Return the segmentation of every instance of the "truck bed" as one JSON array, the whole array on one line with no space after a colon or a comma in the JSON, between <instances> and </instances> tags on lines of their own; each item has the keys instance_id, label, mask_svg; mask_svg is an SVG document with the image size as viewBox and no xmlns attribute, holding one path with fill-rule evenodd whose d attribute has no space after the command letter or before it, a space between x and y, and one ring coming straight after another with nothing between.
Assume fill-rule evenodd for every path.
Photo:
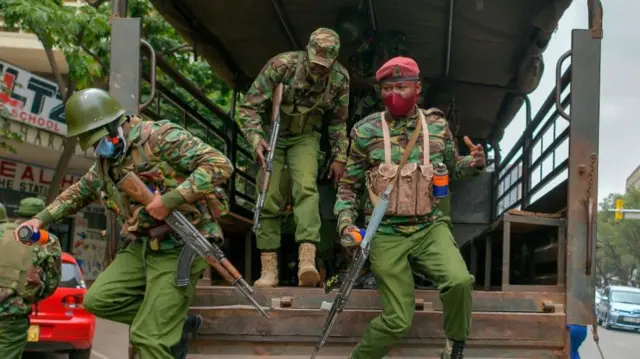
<instances>
[{"instance_id":1,"label":"truck bed","mask_svg":"<svg viewBox=\"0 0 640 359\"><path fill-rule=\"evenodd\" d=\"M195 340L190 343L190 353L214 355L272 355L282 356L310 355L321 333L328 312L319 310L322 301L332 301L335 293L327 294L320 288L290 288L256 289L254 295L258 302L268 310L271 316L269 320L265 319L253 308L247 305L245 299L232 287L199 286L191 309L191 313L203 315L204 322ZM519 292L475 291L473 295L473 323L466 356L473 358L554 358L554 352L564 350L564 326L565 320L563 287L556 291L544 292ZM416 312L413 326L403 341L392 353L392 357L437 357L442 349L445 338L442 327L442 308L436 290L415 290ZM329 340L320 354L345 357L357 342L368 324L382 309L378 293L374 290L354 290L345 311L341 313Z\"/></svg>"}]
</instances>

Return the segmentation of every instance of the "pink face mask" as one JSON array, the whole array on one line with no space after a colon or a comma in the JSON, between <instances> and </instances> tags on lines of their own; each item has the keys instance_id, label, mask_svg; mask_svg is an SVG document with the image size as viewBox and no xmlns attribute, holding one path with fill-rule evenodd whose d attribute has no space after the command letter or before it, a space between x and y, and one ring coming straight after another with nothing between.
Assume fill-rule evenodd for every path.
<instances>
[{"instance_id":1,"label":"pink face mask","mask_svg":"<svg viewBox=\"0 0 640 359\"><path fill-rule=\"evenodd\" d=\"M418 98L418 94L414 94L414 96L409 98L403 98L399 93L393 92L392 94L382 99L386 107L391 114L395 117L403 117L415 107Z\"/></svg>"}]
</instances>

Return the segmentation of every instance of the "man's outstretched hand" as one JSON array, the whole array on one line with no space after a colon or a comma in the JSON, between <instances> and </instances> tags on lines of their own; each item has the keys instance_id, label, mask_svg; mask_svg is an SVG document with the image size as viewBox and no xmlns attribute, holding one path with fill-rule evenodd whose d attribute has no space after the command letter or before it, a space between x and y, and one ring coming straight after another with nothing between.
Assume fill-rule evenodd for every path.
<instances>
[{"instance_id":1,"label":"man's outstretched hand","mask_svg":"<svg viewBox=\"0 0 640 359\"><path fill-rule=\"evenodd\" d=\"M483 148L480 144L476 145L472 143L468 136L464 136L463 140L469 149L470 150L470 154L473 158L471 165L472 167L481 168L485 167L486 161L485 154Z\"/></svg>"}]
</instances>

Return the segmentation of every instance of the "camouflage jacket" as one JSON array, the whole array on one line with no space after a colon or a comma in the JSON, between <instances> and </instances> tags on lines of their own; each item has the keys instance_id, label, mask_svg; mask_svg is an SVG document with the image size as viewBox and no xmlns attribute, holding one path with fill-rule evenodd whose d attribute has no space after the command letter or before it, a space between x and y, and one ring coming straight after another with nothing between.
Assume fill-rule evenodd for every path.
<instances>
[{"instance_id":1,"label":"camouflage jacket","mask_svg":"<svg viewBox=\"0 0 640 359\"><path fill-rule=\"evenodd\" d=\"M338 229L341 234L346 226L354 224L358 216L359 200L365 190L365 173L369 170L384 162L384 152L383 137L381 125L381 113L374 113L356 124L351 131L351 145L345 173L339 184L337 198L333 211L338 218ZM451 179L460 179L477 175L482 171L469 166L472 160L471 156L459 156L446 120L440 111L440 117L427 116L430 139L430 161L435 165L443 162L447 167ZM428 215L421 218L394 216L396 217L385 217L379 229L380 233L409 235L428 226L437 219L445 219L441 210L436 208ZM385 117L389 125L392 144L392 162L399 164L403 150L407 145L416 125L417 115L411 118L393 118L388 112ZM423 143L420 135L406 163L419 163L422 158ZM365 208L373 208L370 199L366 196Z\"/></svg>"},{"instance_id":2,"label":"camouflage jacket","mask_svg":"<svg viewBox=\"0 0 640 359\"><path fill-rule=\"evenodd\" d=\"M59 285L61 276L61 247L58 238L53 234L49 233L50 240L45 246L33 245L32 262L36 269L37 279L30 278L27 283L24 296L19 296L13 289L5 288L0 288L0 298L5 297L0 303L0 318L28 315L31 313L32 305L38 301L45 299L53 294ZM0 239L4 234L4 226L0 224Z\"/></svg>"},{"instance_id":3,"label":"camouflage jacket","mask_svg":"<svg viewBox=\"0 0 640 359\"><path fill-rule=\"evenodd\" d=\"M346 124L348 115L349 99L349 76L347 71L343 66L336 62L333 66L327 80L312 84L309 80L305 64L306 58L304 51L282 53L270 59L255 79L239 109L237 121L245 136L254 149L261 139L267 139L263 126L261 118L265 113L265 105L270 104L274 90L279 83L283 83L284 88L282 105L293 105L294 109L298 106L312 107L318 103L317 109L322 112L325 122L329 117L328 128L328 133L334 159L346 163L346 154L348 146L348 139L346 133ZM281 136L289 135L286 128L281 128Z\"/></svg>"},{"instance_id":4,"label":"camouflage jacket","mask_svg":"<svg viewBox=\"0 0 640 359\"><path fill-rule=\"evenodd\" d=\"M201 219L195 225L206 238L222 238L222 231L201 198L215 193L221 189L217 186L226 181L232 174L233 167L229 160L219 151L208 145L179 126L168 121L153 122L136 119L132 123L126 138L129 148L126 156L105 166L110 175L103 177L98 164L94 164L81 179L62 193L42 212L36 216L46 225L59 220L78 211L99 197L106 207L116 213L121 224L129 218L120 208L119 201L128 203L129 214L133 213L133 208L140 208L139 204L126 196L118 194L115 184L128 173L132 171L138 174L152 172L155 168L162 173L160 184L151 179L140 176L146 184L158 188L164 187L162 201L170 211L191 203L200 213L185 213L186 217L192 219L194 215ZM146 230L162 225L143 209L137 211L137 238L146 239ZM144 143L145 151L138 151L137 147L143 136L148 138ZM162 249L174 248L170 241L163 241ZM135 160L139 156L146 152L147 161ZM166 180L173 177L184 177L182 182Z\"/></svg>"}]
</instances>

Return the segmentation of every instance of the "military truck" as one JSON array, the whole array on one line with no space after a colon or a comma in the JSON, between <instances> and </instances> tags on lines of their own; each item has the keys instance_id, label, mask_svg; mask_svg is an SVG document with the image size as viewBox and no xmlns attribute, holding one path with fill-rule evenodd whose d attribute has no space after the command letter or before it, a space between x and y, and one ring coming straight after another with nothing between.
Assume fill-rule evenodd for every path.
<instances>
[{"instance_id":1,"label":"military truck","mask_svg":"<svg viewBox=\"0 0 640 359\"><path fill-rule=\"evenodd\" d=\"M473 297L473 323L466 356L470 358L568 358L568 324L590 325L593 321L594 265L597 201L602 5L597 1L588 0L589 20L584 29L573 30L571 48L559 58L555 70L556 85L535 115L527 95L537 87L543 68L542 54L571 0L469 1L332 0L318 1L289 0L181 1L152 0L153 4L234 91L232 110L223 111L158 55L151 53L151 68L138 69L131 57L140 57L140 22L126 17L126 0L114 0L110 90L127 108L155 119L170 117L226 153L238 168L227 187L232 210L222 221L227 239L229 259L252 281L259 275L258 255L250 228L256 192L256 169L248 146L233 119L237 99L268 59L280 52L303 49L310 33L319 26L334 26L336 17L346 6L365 12L370 26L376 32L395 30L404 32L427 85L446 78L452 85L459 114L458 135L470 137L487 148L491 162L488 172L476 179L451 183L451 209L456 239L477 282ZM201 278L191 310L204 316L204 325L190 346L190 352L214 355L309 355L320 334L327 313L320 310L321 301L330 301L335 294L325 294L322 288L284 287L254 290L257 300L272 313L270 321L260 316L233 288L219 283L209 272ZM437 357L443 345L442 308L435 289L415 289L416 318L408 335L390 354L395 357ZM358 340L370 320L382 309L376 290L355 290L321 354L345 357ZM511 151L505 155L498 150L504 129L524 105L527 126ZM323 218L331 225L331 197L323 196ZM344 64L358 44L344 43L339 61ZM140 81L153 92L141 106ZM187 102L175 93L179 90L192 98Z\"/></svg>"}]
</instances>

